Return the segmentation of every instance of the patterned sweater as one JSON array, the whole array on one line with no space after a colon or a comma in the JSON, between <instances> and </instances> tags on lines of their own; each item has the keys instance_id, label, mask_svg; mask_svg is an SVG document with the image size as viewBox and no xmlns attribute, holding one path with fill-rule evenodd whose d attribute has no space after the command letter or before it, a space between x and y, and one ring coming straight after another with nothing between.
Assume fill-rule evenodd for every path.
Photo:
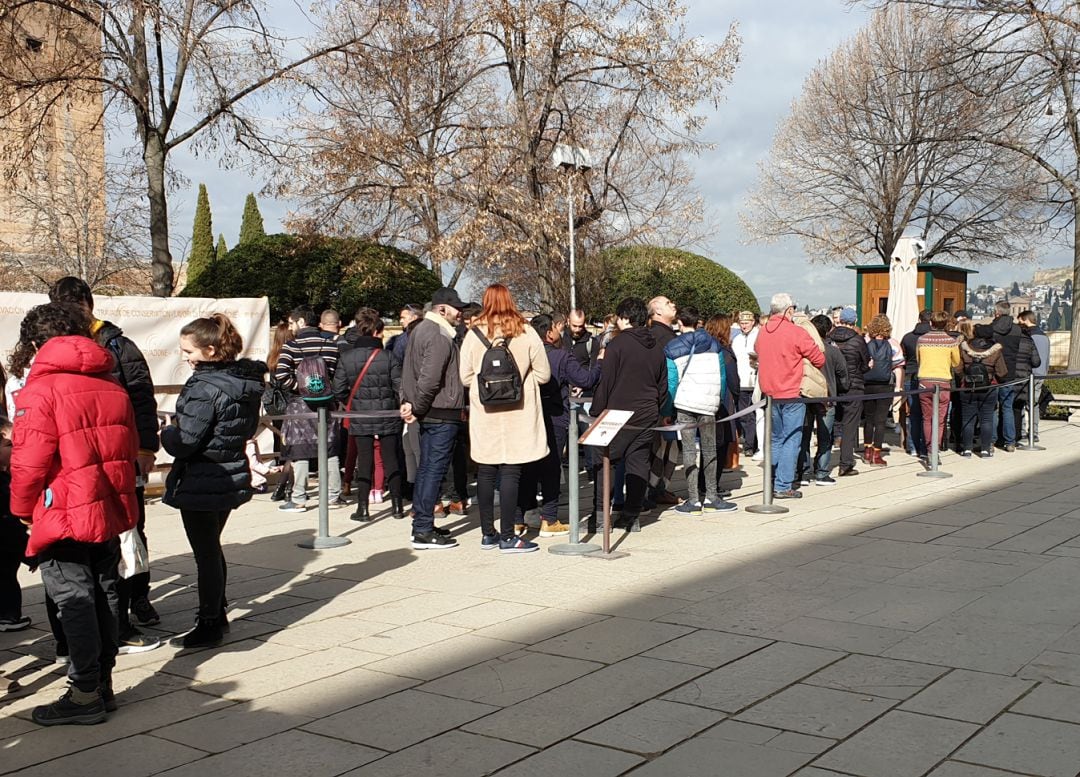
<instances>
[{"instance_id":1,"label":"patterned sweater","mask_svg":"<svg viewBox=\"0 0 1080 777\"><path fill-rule=\"evenodd\" d=\"M948 382L952 380L953 372L961 363L958 341L943 330L932 330L920 336L917 342L918 376L919 380L926 380L942 382Z\"/></svg>"}]
</instances>

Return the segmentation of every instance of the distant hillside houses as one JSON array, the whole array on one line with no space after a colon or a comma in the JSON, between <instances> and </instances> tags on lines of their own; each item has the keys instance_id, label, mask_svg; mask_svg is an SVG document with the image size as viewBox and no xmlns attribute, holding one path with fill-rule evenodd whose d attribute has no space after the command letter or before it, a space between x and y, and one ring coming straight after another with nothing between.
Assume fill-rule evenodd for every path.
<instances>
[{"instance_id":1,"label":"distant hillside houses","mask_svg":"<svg viewBox=\"0 0 1080 777\"><path fill-rule=\"evenodd\" d=\"M982 285L969 289L967 307L972 319L992 318L995 303L1003 299L1009 302L1011 315L1015 316L1025 310L1032 310L1038 318L1040 324L1046 331L1069 330L1072 324L1072 268L1055 268L1036 271L1032 279L1026 282L1015 281L1008 287Z\"/></svg>"}]
</instances>

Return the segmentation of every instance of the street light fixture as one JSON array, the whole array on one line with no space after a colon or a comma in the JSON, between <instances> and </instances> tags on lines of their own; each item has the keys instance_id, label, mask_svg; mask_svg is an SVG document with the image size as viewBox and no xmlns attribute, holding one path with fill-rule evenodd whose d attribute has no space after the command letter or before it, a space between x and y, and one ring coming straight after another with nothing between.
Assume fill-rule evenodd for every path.
<instances>
[{"instance_id":1,"label":"street light fixture","mask_svg":"<svg viewBox=\"0 0 1080 777\"><path fill-rule=\"evenodd\" d=\"M591 154L588 149L562 144L557 144L552 155L552 166L560 168L568 172L568 193L567 197L568 211L570 287L570 310L576 310L576 275L575 252L574 223L574 191L573 184L575 172L587 172L592 166Z\"/></svg>"}]
</instances>

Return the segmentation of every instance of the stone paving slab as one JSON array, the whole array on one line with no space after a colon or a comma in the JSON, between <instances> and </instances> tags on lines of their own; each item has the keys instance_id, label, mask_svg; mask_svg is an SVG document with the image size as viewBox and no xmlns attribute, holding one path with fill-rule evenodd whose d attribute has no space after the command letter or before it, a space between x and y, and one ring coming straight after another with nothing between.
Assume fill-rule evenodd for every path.
<instances>
[{"instance_id":1,"label":"stone paving slab","mask_svg":"<svg viewBox=\"0 0 1080 777\"><path fill-rule=\"evenodd\" d=\"M985 725L1031 688L1035 683L1012 677L964 670L954 670L903 704L901 709Z\"/></svg>"},{"instance_id":2,"label":"stone paving slab","mask_svg":"<svg viewBox=\"0 0 1080 777\"><path fill-rule=\"evenodd\" d=\"M354 707L305 726L304 730L370 746L386 751L397 751L496 711L493 706L426 693L410 689L384 698Z\"/></svg>"},{"instance_id":3,"label":"stone paving slab","mask_svg":"<svg viewBox=\"0 0 1080 777\"><path fill-rule=\"evenodd\" d=\"M737 720L810 735L838 739L846 738L885 712L895 704L893 700L800 684L796 684L765 700L739 715Z\"/></svg>"},{"instance_id":4,"label":"stone paving slab","mask_svg":"<svg viewBox=\"0 0 1080 777\"><path fill-rule=\"evenodd\" d=\"M284 775L304 775L308 777L333 777L345 771L384 756L384 752L354 744L297 730L290 730L185 765L162 773L163 777L205 777L216 774L238 777L260 777L271 774Z\"/></svg>"},{"instance_id":5,"label":"stone paving slab","mask_svg":"<svg viewBox=\"0 0 1080 777\"><path fill-rule=\"evenodd\" d=\"M344 773L341 777L474 777L493 773L501 767L524 758L536 750L518 744L479 736L460 731L452 731Z\"/></svg>"},{"instance_id":6,"label":"stone paving slab","mask_svg":"<svg viewBox=\"0 0 1080 777\"><path fill-rule=\"evenodd\" d=\"M542 751L496 773L496 777L550 777L554 775L582 774L591 777L614 777L623 774L645 760L640 756L576 741L569 740Z\"/></svg>"},{"instance_id":7,"label":"stone paving slab","mask_svg":"<svg viewBox=\"0 0 1080 777\"><path fill-rule=\"evenodd\" d=\"M1041 777L1076 777L1080 763L1080 725L1008 713L999 718L957 752L955 759Z\"/></svg>"},{"instance_id":8,"label":"stone paving slab","mask_svg":"<svg viewBox=\"0 0 1080 777\"><path fill-rule=\"evenodd\" d=\"M805 684L847 691L867 696L899 700L906 699L920 691L949 670L941 667L869 656L851 655L805 679Z\"/></svg>"},{"instance_id":9,"label":"stone paving slab","mask_svg":"<svg viewBox=\"0 0 1080 777\"><path fill-rule=\"evenodd\" d=\"M816 671L842 658L845 654L817 648L777 643L702 676L663 697L667 700L702 706L728 713L735 713Z\"/></svg>"},{"instance_id":10,"label":"stone paving slab","mask_svg":"<svg viewBox=\"0 0 1080 777\"><path fill-rule=\"evenodd\" d=\"M921 467L896 449L887 468L808 493L782 517L735 513L697 519L665 513L651 515L642 533L614 537L630 556L611 562L539 553L513 557L481 551L476 512L447 521L463 544L453 551L426 554L406 548L408 525L384 516L358 529L342 510L331 513L331 531L351 534L353 545L317 553L295 547L314 532L315 513L283 514L263 496L234 513L223 537L230 568L231 631L224 647L181 656L174 647L119 658L114 678L121 708L102 726L42 730L29 720L31 707L60 695L65 683L44 620L40 580L24 571L26 611L36 622L28 632L0 634L0 667L20 688L0 698L0 773L104 775L404 775L424 777L722 774L734 777L997 777L1020 774L1049 777L1080 772L1080 556L1079 427L1048 422L1043 442L1051 451L968 461L946 453L943 466L955 476L945 485L915 477ZM165 637L190 627L196 602L194 561L174 511L152 503L147 514L154 560L152 597L163 621L148 632ZM760 499L760 469L747 462L734 498L743 507Z\"/></svg>"},{"instance_id":11,"label":"stone paving slab","mask_svg":"<svg viewBox=\"0 0 1080 777\"><path fill-rule=\"evenodd\" d=\"M521 651L506 654L424 684L419 689L424 691L501 707L510 706L590 673L602 667L600 663L527 651Z\"/></svg>"},{"instance_id":12,"label":"stone paving slab","mask_svg":"<svg viewBox=\"0 0 1080 777\"><path fill-rule=\"evenodd\" d=\"M649 755L661 753L675 745L712 726L724 718L722 713L698 707L659 700L651 700L578 735L577 739L627 751Z\"/></svg>"},{"instance_id":13,"label":"stone paving slab","mask_svg":"<svg viewBox=\"0 0 1080 777\"><path fill-rule=\"evenodd\" d=\"M635 657L609 666L465 726L464 730L540 747L546 747L662 694L702 673L703 668L642 657Z\"/></svg>"},{"instance_id":14,"label":"stone paving slab","mask_svg":"<svg viewBox=\"0 0 1080 777\"><path fill-rule=\"evenodd\" d=\"M864 777L918 777L946 757L979 729L976 725L930 717L902 711L895 711L889 713L818 759L814 765Z\"/></svg>"}]
</instances>

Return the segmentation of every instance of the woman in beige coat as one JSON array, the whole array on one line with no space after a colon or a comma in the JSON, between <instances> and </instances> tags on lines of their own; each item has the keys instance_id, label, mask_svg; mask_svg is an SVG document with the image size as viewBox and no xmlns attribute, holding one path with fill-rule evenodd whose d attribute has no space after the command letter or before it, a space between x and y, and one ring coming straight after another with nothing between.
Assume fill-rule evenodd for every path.
<instances>
[{"instance_id":1,"label":"woman in beige coat","mask_svg":"<svg viewBox=\"0 0 1080 777\"><path fill-rule=\"evenodd\" d=\"M460 374L463 385L470 390L469 432L472 458L478 465L477 496L483 534L482 549L498 547L502 553L523 553L538 550L538 545L514 534L514 520L523 465L542 459L548 452L538 385L550 380L550 364L541 339L518 311L508 289L499 283L486 288L482 302L483 310L463 340L460 355ZM505 340L522 379L522 398L515 404L489 407L482 404L476 380L488 347L481 338L481 334L495 347ZM494 495L497 480L500 494L500 531L496 532L494 526Z\"/></svg>"}]
</instances>

